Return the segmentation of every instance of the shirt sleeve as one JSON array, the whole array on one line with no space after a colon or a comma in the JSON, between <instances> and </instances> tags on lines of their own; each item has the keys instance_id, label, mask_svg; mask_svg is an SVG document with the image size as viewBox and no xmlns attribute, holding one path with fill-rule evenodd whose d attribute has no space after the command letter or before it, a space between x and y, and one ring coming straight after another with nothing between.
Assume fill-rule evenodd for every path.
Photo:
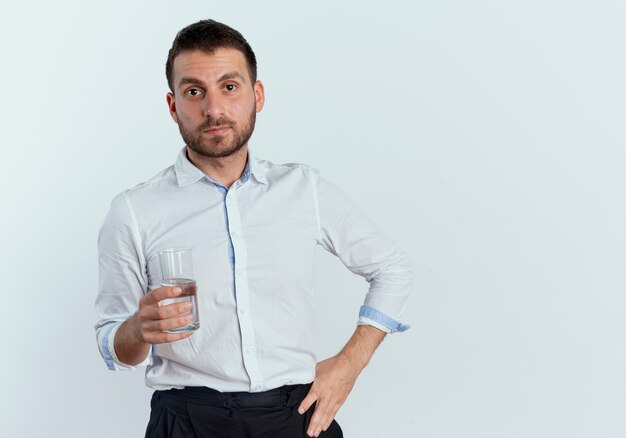
<instances>
[{"instance_id":1,"label":"shirt sleeve","mask_svg":"<svg viewBox=\"0 0 626 438\"><path fill-rule=\"evenodd\" d=\"M99 320L95 326L96 336L100 352L109 370L130 370L149 363L151 359L150 353L139 365L131 366L123 363L118 359L114 349L114 337L120 325L137 311L139 301L147 289L148 282L140 232L129 200L124 192L114 198L109 211L100 230L98 240L99 289L95 305Z\"/></svg>"},{"instance_id":2,"label":"shirt sleeve","mask_svg":"<svg viewBox=\"0 0 626 438\"><path fill-rule=\"evenodd\" d=\"M350 271L363 277L370 284L364 302L359 311L358 325L370 325L389 333L406 331L410 326L400 322L408 296L412 288L414 276L412 268L406 255L399 250L391 238L379 230L353 202L335 186L314 172L314 187L318 217L319 238L318 242L324 249L337 256Z\"/></svg>"}]
</instances>

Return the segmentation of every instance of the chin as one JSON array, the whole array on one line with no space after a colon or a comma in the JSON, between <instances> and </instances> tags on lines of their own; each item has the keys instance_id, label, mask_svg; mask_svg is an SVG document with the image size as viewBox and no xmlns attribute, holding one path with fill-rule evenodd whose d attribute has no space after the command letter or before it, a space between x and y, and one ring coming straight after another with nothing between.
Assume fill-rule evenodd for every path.
<instances>
[{"instance_id":1,"label":"chin","mask_svg":"<svg viewBox=\"0 0 626 438\"><path fill-rule=\"evenodd\" d=\"M230 156L240 151L243 148L234 148L236 149L209 147L211 148L203 147L199 148L195 147L189 147L191 150L200 155L211 158L221 158Z\"/></svg>"}]
</instances>

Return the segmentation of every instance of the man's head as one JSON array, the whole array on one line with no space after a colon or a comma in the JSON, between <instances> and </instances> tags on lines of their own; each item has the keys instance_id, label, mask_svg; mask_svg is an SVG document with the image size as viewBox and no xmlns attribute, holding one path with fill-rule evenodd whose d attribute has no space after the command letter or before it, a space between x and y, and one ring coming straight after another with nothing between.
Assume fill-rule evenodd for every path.
<instances>
[{"instance_id":1,"label":"man's head","mask_svg":"<svg viewBox=\"0 0 626 438\"><path fill-rule=\"evenodd\" d=\"M251 83L254 84L257 78L257 64L256 57L251 47L240 32L222 23L212 20L202 20L184 28L178 32L169 51L166 66L166 76L170 90L174 93L173 80L173 69L174 59L181 53L187 51L200 51L209 54L214 53L216 49L223 48L229 48L239 50L244 56L246 60Z\"/></svg>"},{"instance_id":2,"label":"man's head","mask_svg":"<svg viewBox=\"0 0 626 438\"><path fill-rule=\"evenodd\" d=\"M188 26L179 32L169 53L166 70L170 91L166 96L171 116L178 125L183 139L190 150L204 157L224 157L232 155L244 148L253 131L257 113L262 109L264 102L264 92L262 83L256 79L256 61L253 51L240 33L229 27L211 20L206 20Z\"/></svg>"}]
</instances>

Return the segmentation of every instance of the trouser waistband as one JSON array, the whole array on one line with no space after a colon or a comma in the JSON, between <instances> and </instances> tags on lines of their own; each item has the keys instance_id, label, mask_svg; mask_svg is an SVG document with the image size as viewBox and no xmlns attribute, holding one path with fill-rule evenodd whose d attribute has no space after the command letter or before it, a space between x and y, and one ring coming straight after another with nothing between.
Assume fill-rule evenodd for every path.
<instances>
[{"instance_id":1,"label":"trouser waistband","mask_svg":"<svg viewBox=\"0 0 626 438\"><path fill-rule=\"evenodd\" d=\"M254 407L263 407L286 406L302 401L308 392L312 384L305 384L287 385L267 391L255 393L245 392L220 392L210 388L204 387L186 387L182 389L173 389L162 391L155 391L155 397L160 400L167 402L169 400L188 403L192 403L215 407L227 407L232 409Z\"/></svg>"}]
</instances>

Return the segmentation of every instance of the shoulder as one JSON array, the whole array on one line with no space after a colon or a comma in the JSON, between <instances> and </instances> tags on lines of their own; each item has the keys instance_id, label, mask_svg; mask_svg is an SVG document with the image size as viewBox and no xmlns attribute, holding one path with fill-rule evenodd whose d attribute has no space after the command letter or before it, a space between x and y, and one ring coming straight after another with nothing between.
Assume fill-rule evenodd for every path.
<instances>
[{"instance_id":1,"label":"shoulder","mask_svg":"<svg viewBox=\"0 0 626 438\"><path fill-rule=\"evenodd\" d=\"M315 179L319 178L319 171L318 169L307 164L291 162L287 163L276 163L256 157L254 157L255 163L254 170L260 174L271 180L284 177L303 177L309 179Z\"/></svg>"},{"instance_id":2,"label":"shoulder","mask_svg":"<svg viewBox=\"0 0 626 438\"><path fill-rule=\"evenodd\" d=\"M145 206L157 205L159 199L169 188L176 184L176 180L173 166L167 167L146 181L137 184L118 193L113 197L105 222L121 222L136 221L135 217L137 210L143 210Z\"/></svg>"},{"instance_id":3,"label":"shoulder","mask_svg":"<svg viewBox=\"0 0 626 438\"><path fill-rule=\"evenodd\" d=\"M129 202L149 198L149 199L159 195L176 185L176 177L173 164L171 165L157 173L157 174L145 181L140 183L117 194L113 200L114 203L123 201L128 203Z\"/></svg>"}]
</instances>

